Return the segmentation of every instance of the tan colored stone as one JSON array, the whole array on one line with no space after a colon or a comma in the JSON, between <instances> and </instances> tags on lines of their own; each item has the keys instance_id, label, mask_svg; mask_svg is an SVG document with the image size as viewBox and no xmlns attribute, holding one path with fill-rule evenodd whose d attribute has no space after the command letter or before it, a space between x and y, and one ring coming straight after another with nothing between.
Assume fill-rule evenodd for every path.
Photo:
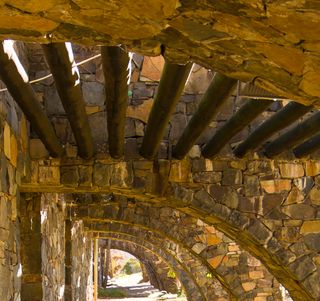
<instances>
[{"instance_id":1,"label":"tan colored stone","mask_svg":"<svg viewBox=\"0 0 320 301\"><path fill-rule=\"evenodd\" d=\"M304 176L304 172L303 165L299 163L281 163L279 165L281 176L285 178L295 178L302 177Z\"/></svg>"},{"instance_id":2,"label":"tan colored stone","mask_svg":"<svg viewBox=\"0 0 320 301\"><path fill-rule=\"evenodd\" d=\"M264 189L265 192L270 193L278 193L282 191L289 191L291 188L291 182L290 180L282 179L277 179L273 180L263 180L260 182L262 189Z\"/></svg>"},{"instance_id":3,"label":"tan colored stone","mask_svg":"<svg viewBox=\"0 0 320 301\"><path fill-rule=\"evenodd\" d=\"M11 155L11 132L9 124L6 122L5 121L4 130L4 153L7 158L10 159Z\"/></svg>"},{"instance_id":4,"label":"tan colored stone","mask_svg":"<svg viewBox=\"0 0 320 301\"><path fill-rule=\"evenodd\" d=\"M87 115L91 115L99 112L102 111L100 107L98 106L87 106L85 107L86 113Z\"/></svg>"},{"instance_id":5,"label":"tan colored stone","mask_svg":"<svg viewBox=\"0 0 320 301\"><path fill-rule=\"evenodd\" d=\"M153 57L149 57L145 56L143 62L142 68L140 76L140 80L145 81L145 80L150 81L159 81L161 77L162 72L164 65L164 58L161 56Z\"/></svg>"},{"instance_id":6,"label":"tan colored stone","mask_svg":"<svg viewBox=\"0 0 320 301\"><path fill-rule=\"evenodd\" d=\"M312 203L316 205L320 205L320 187L318 186L314 186L316 187L313 187L309 194L309 197Z\"/></svg>"},{"instance_id":7,"label":"tan colored stone","mask_svg":"<svg viewBox=\"0 0 320 301\"><path fill-rule=\"evenodd\" d=\"M60 182L60 171L59 167L55 166L40 166L39 169L39 182L42 184L59 184Z\"/></svg>"},{"instance_id":8,"label":"tan colored stone","mask_svg":"<svg viewBox=\"0 0 320 301\"><path fill-rule=\"evenodd\" d=\"M207 245L210 246L215 245L221 243L222 240L220 238L213 234L208 234L207 237Z\"/></svg>"},{"instance_id":9,"label":"tan colored stone","mask_svg":"<svg viewBox=\"0 0 320 301\"><path fill-rule=\"evenodd\" d=\"M17 161L18 149L17 140L15 136L15 135L12 134L10 138L10 160L11 164L15 167L17 166Z\"/></svg>"},{"instance_id":10,"label":"tan colored stone","mask_svg":"<svg viewBox=\"0 0 320 301\"><path fill-rule=\"evenodd\" d=\"M224 257L224 255L220 255L216 256L207 260L208 262L213 268L217 268L220 264L222 261Z\"/></svg>"},{"instance_id":11,"label":"tan colored stone","mask_svg":"<svg viewBox=\"0 0 320 301\"><path fill-rule=\"evenodd\" d=\"M249 271L249 277L252 279L263 279L264 277L264 272L259 270L257 271Z\"/></svg>"},{"instance_id":12,"label":"tan colored stone","mask_svg":"<svg viewBox=\"0 0 320 301\"><path fill-rule=\"evenodd\" d=\"M183 160L175 162L172 163L171 166L169 177L169 181L178 182L189 182L190 180L189 175L190 177L190 165L188 160L186 159Z\"/></svg>"},{"instance_id":13,"label":"tan colored stone","mask_svg":"<svg viewBox=\"0 0 320 301\"><path fill-rule=\"evenodd\" d=\"M320 266L320 255L318 255L314 257L313 260L315 263L316 264L319 266Z\"/></svg>"},{"instance_id":14,"label":"tan colored stone","mask_svg":"<svg viewBox=\"0 0 320 301\"><path fill-rule=\"evenodd\" d=\"M254 282L246 282L242 283L242 286L243 288L246 292L249 291L253 290L256 286L256 283Z\"/></svg>"},{"instance_id":15,"label":"tan colored stone","mask_svg":"<svg viewBox=\"0 0 320 301\"><path fill-rule=\"evenodd\" d=\"M240 251L239 246L237 245L229 245L228 247L228 251L231 252L236 252Z\"/></svg>"},{"instance_id":16,"label":"tan colored stone","mask_svg":"<svg viewBox=\"0 0 320 301\"><path fill-rule=\"evenodd\" d=\"M302 203L304 200L304 196L302 192L296 187L293 187L288 196L284 204L287 205L297 203Z\"/></svg>"},{"instance_id":17,"label":"tan colored stone","mask_svg":"<svg viewBox=\"0 0 320 301\"><path fill-rule=\"evenodd\" d=\"M153 100L151 99L144 101L141 105L133 106L129 106L127 109L126 116L130 118L137 119L138 119L144 122L145 123L147 123L150 112L153 104Z\"/></svg>"},{"instance_id":18,"label":"tan colored stone","mask_svg":"<svg viewBox=\"0 0 320 301\"><path fill-rule=\"evenodd\" d=\"M303 222L302 226L300 230L300 233L304 234L315 233L320 233L320 220L315 220L311 221L307 221Z\"/></svg>"},{"instance_id":19,"label":"tan colored stone","mask_svg":"<svg viewBox=\"0 0 320 301\"><path fill-rule=\"evenodd\" d=\"M306 176L315 176L320 174L320 162L316 161L309 161L309 159L306 163Z\"/></svg>"}]
</instances>

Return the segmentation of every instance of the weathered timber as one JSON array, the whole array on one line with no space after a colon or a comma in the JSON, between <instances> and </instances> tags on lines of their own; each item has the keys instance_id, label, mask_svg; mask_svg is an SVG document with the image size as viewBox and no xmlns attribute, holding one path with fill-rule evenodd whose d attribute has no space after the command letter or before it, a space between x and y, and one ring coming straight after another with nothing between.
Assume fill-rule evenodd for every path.
<instances>
[{"instance_id":1,"label":"weathered timber","mask_svg":"<svg viewBox=\"0 0 320 301\"><path fill-rule=\"evenodd\" d=\"M182 135L179 139L177 144L173 150L173 157L178 159L182 159L188 152L194 144L199 136L201 135L214 117L218 112L221 107L231 94L237 82L236 80L227 77L221 74L216 73L211 83L203 97L201 101L197 110L189 122Z\"/></svg>"},{"instance_id":2,"label":"weathered timber","mask_svg":"<svg viewBox=\"0 0 320 301\"><path fill-rule=\"evenodd\" d=\"M145 134L140 151L140 153L144 158L153 159L157 152L160 143L163 137L167 125L179 99L182 93L189 74L192 66L192 64L181 65L170 63L166 61L165 64L157 92L148 121Z\"/></svg>"},{"instance_id":3,"label":"weathered timber","mask_svg":"<svg viewBox=\"0 0 320 301\"><path fill-rule=\"evenodd\" d=\"M239 145L234 151L234 154L238 157L243 157L249 150L258 148L263 142L276 133L281 130L288 126L298 119L311 110L312 106L306 106L296 102L291 102L284 107L267 120L263 122L260 126L249 135L246 140Z\"/></svg>"},{"instance_id":4,"label":"weathered timber","mask_svg":"<svg viewBox=\"0 0 320 301\"><path fill-rule=\"evenodd\" d=\"M219 152L227 143L230 139L238 133L253 120L270 106L273 100L249 100L238 110L236 114L231 117L216 133L211 139L205 146L202 151L202 155L207 158L212 158L219 153Z\"/></svg>"},{"instance_id":5,"label":"weathered timber","mask_svg":"<svg viewBox=\"0 0 320 301\"><path fill-rule=\"evenodd\" d=\"M290 150L295 146L311 137L320 131L320 112L317 112L307 119L302 122L298 124L292 129L282 135L273 141L266 147L265 152L268 157L273 157L277 155L286 150Z\"/></svg>"},{"instance_id":6,"label":"weathered timber","mask_svg":"<svg viewBox=\"0 0 320 301\"><path fill-rule=\"evenodd\" d=\"M68 48L67 43L51 43L53 44L42 45L45 55L47 63L48 63L55 81L55 85L68 118L77 144L79 156L83 158L88 159L92 157L94 153L94 148L91 131L88 120L85 108L85 103L80 85L80 77L75 66L71 46Z\"/></svg>"},{"instance_id":7,"label":"weathered timber","mask_svg":"<svg viewBox=\"0 0 320 301\"><path fill-rule=\"evenodd\" d=\"M1 44L0 51L0 75L2 80L15 101L16 101L26 116L34 130L42 141L52 157L58 157L62 155L64 151L55 133L54 129L47 116L43 110L30 84L24 81L15 63L9 55L4 49L3 44Z\"/></svg>"},{"instance_id":8,"label":"weathered timber","mask_svg":"<svg viewBox=\"0 0 320 301\"><path fill-rule=\"evenodd\" d=\"M128 93L128 70L129 58L128 53L118 46L102 46L101 50L103 70L105 81L106 98L107 120L108 133L109 151L111 157L116 158L122 157L124 152L125 128L126 111L127 107Z\"/></svg>"},{"instance_id":9,"label":"weathered timber","mask_svg":"<svg viewBox=\"0 0 320 301\"><path fill-rule=\"evenodd\" d=\"M313 153L318 150L319 150L320 146L320 134L314 136L308 140L294 148L293 152L297 158L301 158L309 155Z\"/></svg>"}]
</instances>

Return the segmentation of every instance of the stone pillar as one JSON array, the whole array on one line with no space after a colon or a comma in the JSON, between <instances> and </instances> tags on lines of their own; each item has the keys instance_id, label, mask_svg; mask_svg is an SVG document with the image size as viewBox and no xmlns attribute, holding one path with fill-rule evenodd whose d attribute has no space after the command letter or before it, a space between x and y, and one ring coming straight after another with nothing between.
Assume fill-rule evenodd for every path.
<instances>
[{"instance_id":1,"label":"stone pillar","mask_svg":"<svg viewBox=\"0 0 320 301\"><path fill-rule=\"evenodd\" d=\"M20 221L21 249L22 278L21 285L21 301L42 301L43 292L42 289L42 268L41 245L41 218L40 214L41 206L41 199L40 195L37 194L33 195L22 195L20 205Z\"/></svg>"},{"instance_id":2,"label":"stone pillar","mask_svg":"<svg viewBox=\"0 0 320 301\"><path fill-rule=\"evenodd\" d=\"M71 301L72 299L72 238L71 234L72 226L72 222L68 219L66 219L65 224L65 286L64 297L65 301Z\"/></svg>"}]
</instances>

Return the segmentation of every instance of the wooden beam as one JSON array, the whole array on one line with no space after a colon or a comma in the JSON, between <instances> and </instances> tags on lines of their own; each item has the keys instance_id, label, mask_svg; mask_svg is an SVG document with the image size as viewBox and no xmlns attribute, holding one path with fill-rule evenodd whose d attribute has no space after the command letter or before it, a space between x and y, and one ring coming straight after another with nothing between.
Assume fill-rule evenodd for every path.
<instances>
[{"instance_id":1,"label":"wooden beam","mask_svg":"<svg viewBox=\"0 0 320 301\"><path fill-rule=\"evenodd\" d=\"M17 65L13 58L17 57L14 51L13 45L10 47L2 42L0 49L0 75L2 80L15 101L16 101L29 121L32 127L42 141L52 157L58 157L62 155L64 151L47 116L44 112L31 86L28 82L27 78L24 80L19 71L22 67L22 65Z\"/></svg>"},{"instance_id":2,"label":"wooden beam","mask_svg":"<svg viewBox=\"0 0 320 301\"><path fill-rule=\"evenodd\" d=\"M57 90L71 126L75 139L77 143L79 156L83 158L88 159L92 157L94 153L94 149L90 126L89 125L88 119L85 108L85 103L80 85L80 76L74 62L71 44L67 43L51 43L53 44L42 45L45 56L55 81L56 88Z\"/></svg>"},{"instance_id":3,"label":"wooden beam","mask_svg":"<svg viewBox=\"0 0 320 301\"><path fill-rule=\"evenodd\" d=\"M182 135L179 139L177 144L173 150L173 157L177 159L181 159L188 153L191 148L195 143L197 139L204 131L214 117L218 112L221 107L231 94L237 82L237 80L229 78L221 74L216 73L211 83L203 97L201 101L197 110L189 122Z\"/></svg>"},{"instance_id":4,"label":"wooden beam","mask_svg":"<svg viewBox=\"0 0 320 301\"><path fill-rule=\"evenodd\" d=\"M140 153L144 158L153 159L155 156L171 116L182 93L184 88L192 66L191 62L185 65L172 64L166 61L165 64L157 92L148 121L145 134L140 151Z\"/></svg>"},{"instance_id":5,"label":"wooden beam","mask_svg":"<svg viewBox=\"0 0 320 301\"><path fill-rule=\"evenodd\" d=\"M260 126L249 135L246 140L239 145L234 151L234 154L238 157L243 157L249 150L258 148L263 142L273 135L291 124L298 119L311 110L312 106L305 106L299 103L292 101L280 110L267 120L263 122Z\"/></svg>"},{"instance_id":6,"label":"wooden beam","mask_svg":"<svg viewBox=\"0 0 320 301\"><path fill-rule=\"evenodd\" d=\"M125 128L126 113L128 96L128 70L129 58L128 53L118 46L101 46L102 63L105 81L107 118L108 133L109 151L112 158L119 158L123 156L124 152Z\"/></svg>"},{"instance_id":7,"label":"wooden beam","mask_svg":"<svg viewBox=\"0 0 320 301\"><path fill-rule=\"evenodd\" d=\"M227 143L230 139L238 133L253 120L260 114L268 108L273 102L273 100L249 100L238 110L236 114L231 117L216 133L212 138L205 146L202 151L202 155L206 158L212 158L219 153L219 152Z\"/></svg>"},{"instance_id":8,"label":"wooden beam","mask_svg":"<svg viewBox=\"0 0 320 301\"><path fill-rule=\"evenodd\" d=\"M317 112L307 119L302 122L297 124L294 128L285 133L273 141L267 146L265 150L265 154L269 157L273 157L277 155L286 150L289 150L311 137L320 131L320 112Z\"/></svg>"},{"instance_id":9,"label":"wooden beam","mask_svg":"<svg viewBox=\"0 0 320 301\"><path fill-rule=\"evenodd\" d=\"M296 147L293 151L295 155L297 158L301 158L309 155L316 151L320 148L320 134L318 134Z\"/></svg>"}]
</instances>

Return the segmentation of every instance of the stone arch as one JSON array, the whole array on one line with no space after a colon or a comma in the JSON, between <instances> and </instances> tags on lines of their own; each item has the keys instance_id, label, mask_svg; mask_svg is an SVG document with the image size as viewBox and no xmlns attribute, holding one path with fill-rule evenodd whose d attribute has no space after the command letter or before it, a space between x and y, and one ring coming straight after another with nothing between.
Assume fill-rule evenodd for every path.
<instances>
[{"instance_id":1,"label":"stone arch","mask_svg":"<svg viewBox=\"0 0 320 301\"><path fill-rule=\"evenodd\" d=\"M195 278L185 265L178 261L173 255L166 251L153 244L152 242L148 241L137 240L137 237L133 235L129 235L123 231L118 233L112 233L108 234L100 235L101 238L112 239L122 241L124 241L135 244L151 252L157 256L160 256L168 265L172 267L185 290L188 300L200 300L198 301L208 300L204 295L201 287L197 282Z\"/></svg>"},{"instance_id":2,"label":"stone arch","mask_svg":"<svg viewBox=\"0 0 320 301\"><path fill-rule=\"evenodd\" d=\"M320 269L318 263L319 249L313 242L319 236L318 217L319 205L314 195L319 187L316 177L320 173L318 161L297 160L293 163L288 161L251 158L236 161L231 158L220 158L212 161L201 158L189 158L182 161L159 160L155 162L143 160L121 162L97 159L92 162L55 162L51 165L50 161L38 162L34 169L43 170L49 176L45 180L33 179L33 184L24 183L21 188L25 191L91 192L112 193L133 198L138 196L139 200L153 204L160 203L172 208L176 208L195 217L200 217L207 223L212 225L235 241L264 264L268 269L288 290L293 298L300 300L317 300L320 296L320 288L317 284L320 276ZM89 173L90 185L86 182L84 186L79 179L74 183L64 183L63 173L67 171L79 174L84 170ZM60 175L52 180L49 175L55 171Z\"/></svg>"},{"instance_id":3,"label":"stone arch","mask_svg":"<svg viewBox=\"0 0 320 301\"><path fill-rule=\"evenodd\" d=\"M186 249L194 256L199 259L202 265L207 267L208 272L212 273L233 296L240 300L251 300L260 295L272 295L274 299L280 298L279 286L277 282L262 265L261 263L242 250L233 242L213 227L206 224L201 221L177 210L167 207L153 207L147 204L129 202L125 204L123 199L122 205L116 204L103 204L95 202L96 203L89 205L88 215L84 214L83 208L79 207L79 212L74 212L77 216L94 225L93 230L104 230L104 223L110 222L109 229L115 227L114 223L124 224L132 228L141 228L159 235L163 240L167 239ZM250 267L244 268L245 265Z\"/></svg>"},{"instance_id":4,"label":"stone arch","mask_svg":"<svg viewBox=\"0 0 320 301\"><path fill-rule=\"evenodd\" d=\"M136 240L139 242L145 242L154 246L153 249L157 255L157 250L169 254L174 258L177 263L185 268L188 273L194 277L196 283L200 283L201 290L206 299L210 300L210 296L216 296L216 298L223 297L229 299L229 292L216 280L209 269L190 252L167 238L164 238L151 231L149 231L138 226L127 227L129 225L116 223L112 224L91 224L86 222L86 226L93 232L101 237L107 234L109 235L113 234L117 235L119 234L124 235L132 240ZM230 295L232 299L236 299L234 296Z\"/></svg>"},{"instance_id":5,"label":"stone arch","mask_svg":"<svg viewBox=\"0 0 320 301\"><path fill-rule=\"evenodd\" d=\"M160 290L164 290L171 293L177 293L178 291L177 283L175 279L171 277L167 277L170 270L170 266L165 263L162 259L146 249L144 249L140 246L127 242L123 241L111 240L110 247L111 249L115 249L127 252L131 254L137 258L141 263L145 265L149 278L151 284Z\"/></svg>"}]
</instances>

